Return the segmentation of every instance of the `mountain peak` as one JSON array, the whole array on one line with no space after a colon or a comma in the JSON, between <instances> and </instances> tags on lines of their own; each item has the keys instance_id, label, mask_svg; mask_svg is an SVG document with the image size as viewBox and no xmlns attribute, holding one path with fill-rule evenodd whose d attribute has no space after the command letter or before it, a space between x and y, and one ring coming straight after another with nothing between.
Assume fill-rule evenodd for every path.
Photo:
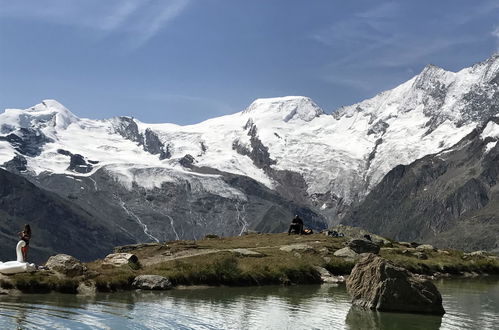
<instances>
[{"instance_id":1,"label":"mountain peak","mask_svg":"<svg viewBox=\"0 0 499 330\"><path fill-rule=\"evenodd\" d=\"M19 128L32 128L53 127L59 129L66 129L71 124L79 121L79 118L77 117L60 103L55 100L47 99L36 105L25 110L17 109L6 109L5 112L0 114L0 121L2 124L0 128L0 133L7 133Z\"/></svg>"},{"instance_id":2,"label":"mountain peak","mask_svg":"<svg viewBox=\"0 0 499 330\"><path fill-rule=\"evenodd\" d=\"M65 129L72 123L76 122L80 119L77 117L63 105L57 101L52 99L47 99L25 111L29 112L33 117L39 117L42 122L49 118L51 119L54 127Z\"/></svg>"},{"instance_id":3,"label":"mountain peak","mask_svg":"<svg viewBox=\"0 0 499 330\"><path fill-rule=\"evenodd\" d=\"M258 115L264 117L271 117L276 119L280 118L282 121L287 122L293 120L302 120L308 122L321 115L325 112L314 102L310 98L302 96L285 96L287 97L265 98L257 99L251 103L251 105L242 113Z\"/></svg>"}]
</instances>

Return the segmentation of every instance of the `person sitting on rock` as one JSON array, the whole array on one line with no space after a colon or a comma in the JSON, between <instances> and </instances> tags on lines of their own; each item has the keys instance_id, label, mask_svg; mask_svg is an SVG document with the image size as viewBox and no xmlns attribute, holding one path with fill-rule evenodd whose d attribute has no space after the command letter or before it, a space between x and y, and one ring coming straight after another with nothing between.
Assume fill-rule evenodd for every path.
<instances>
[{"instance_id":1,"label":"person sitting on rock","mask_svg":"<svg viewBox=\"0 0 499 330\"><path fill-rule=\"evenodd\" d=\"M19 232L18 233L19 238L25 242L26 243L24 247L21 248L22 255L23 257L23 261L26 262L27 260L27 254L29 243L29 241L31 237L31 232L30 225L28 224L26 224L23 231Z\"/></svg>"},{"instance_id":2,"label":"person sitting on rock","mask_svg":"<svg viewBox=\"0 0 499 330\"><path fill-rule=\"evenodd\" d=\"M301 235L303 232L303 228L304 224L302 219L297 215L295 215L295 216L293 219L288 231L288 235L291 235L289 234L293 233Z\"/></svg>"}]
</instances>

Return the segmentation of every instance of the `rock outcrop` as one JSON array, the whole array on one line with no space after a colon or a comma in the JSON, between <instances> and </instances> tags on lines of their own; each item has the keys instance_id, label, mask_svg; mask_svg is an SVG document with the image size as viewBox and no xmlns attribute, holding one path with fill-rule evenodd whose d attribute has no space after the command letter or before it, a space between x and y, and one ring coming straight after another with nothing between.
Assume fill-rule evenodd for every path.
<instances>
[{"instance_id":1,"label":"rock outcrop","mask_svg":"<svg viewBox=\"0 0 499 330\"><path fill-rule=\"evenodd\" d=\"M138 259L136 255L128 253L114 253L106 256L102 263L102 268L107 268L120 267L124 265L128 265L133 264L137 265L139 260Z\"/></svg>"},{"instance_id":2,"label":"rock outcrop","mask_svg":"<svg viewBox=\"0 0 499 330\"><path fill-rule=\"evenodd\" d=\"M80 262L80 261L73 257L69 255L65 254L58 254L49 258L45 265L45 266L51 270L69 277L81 276L87 271L87 267Z\"/></svg>"},{"instance_id":3,"label":"rock outcrop","mask_svg":"<svg viewBox=\"0 0 499 330\"><path fill-rule=\"evenodd\" d=\"M362 239L351 239L347 244L348 247L355 252L359 254L364 253L371 253L378 254L380 249L379 245L368 240Z\"/></svg>"},{"instance_id":4,"label":"rock outcrop","mask_svg":"<svg viewBox=\"0 0 499 330\"><path fill-rule=\"evenodd\" d=\"M345 247L334 252L334 256L345 258L350 261L356 260L355 259L360 255L348 247Z\"/></svg>"},{"instance_id":5,"label":"rock outcrop","mask_svg":"<svg viewBox=\"0 0 499 330\"><path fill-rule=\"evenodd\" d=\"M429 281L416 277L405 269L397 267L388 261L380 257L373 254L367 254L362 257L353 269L346 282L347 290L352 297L352 304L365 308L381 311L420 313L443 315L445 311L442 305L442 297L433 283Z\"/></svg>"},{"instance_id":6,"label":"rock outcrop","mask_svg":"<svg viewBox=\"0 0 499 330\"><path fill-rule=\"evenodd\" d=\"M172 285L169 279L165 277L157 275L140 275L136 277L133 282L132 286L139 289L154 290L166 290L171 289Z\"/></svg>"}]
</instances>

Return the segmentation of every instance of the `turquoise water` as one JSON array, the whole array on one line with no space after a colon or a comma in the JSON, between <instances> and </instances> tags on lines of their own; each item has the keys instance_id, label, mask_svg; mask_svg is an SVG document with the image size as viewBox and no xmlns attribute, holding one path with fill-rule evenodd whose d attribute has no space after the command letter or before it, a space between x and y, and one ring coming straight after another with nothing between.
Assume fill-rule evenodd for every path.
<instances>
[{"instance_id":1,"label":"turquoise water","mask_svg":"<svg viewBox=\"0 0 499 330\"><path fill-rule=\"evenodd\" d=\"M173 290L165 292L127 292L108 294L100 294L92 298L61 294L40 294L13 296L0 296L0 329L151 329L409 329L499 329L499 278L488 278L477 280L445 280L436 283L442 294L447 313L442 317L424 315L372 312L351 307L344 286L325 285L281 287L276 286L237 288L220 287L216 288Z\"/></svg>"}]
</instances>

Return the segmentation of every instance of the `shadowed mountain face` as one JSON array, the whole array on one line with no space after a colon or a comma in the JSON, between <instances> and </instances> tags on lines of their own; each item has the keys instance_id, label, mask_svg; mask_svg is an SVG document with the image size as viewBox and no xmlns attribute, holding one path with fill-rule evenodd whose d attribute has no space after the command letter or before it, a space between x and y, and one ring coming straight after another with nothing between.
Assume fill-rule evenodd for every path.
<instances>
[{"instance_id":1,"label":"shadowed mountain face","mask_svg":"<svg viewBox=\"0 0 499 330\"><path fill-rule=\"evenodd\" d=\"M391 170L371 192L362 203L353 208L345 218L343 222L350 225L359 226L378 234L404 241L421 241L431 243L437 246L444 246L468 250L482 249L499 251L499 146L497 142L499 137L499 117L494 117L483 126L473 131L454 146L442 152L424 157L406 166L400 165Z\"/></svg>"},{"instance_id":2,"label":"shadowed mountain face","mask_svg":"<svg viewBox=\"0 0 499 330\"><path fill-rule=\"evenodd\" d=\"M249 230L268 232L281 232L286 231L294 214L298 214L307 220L307 226L316 230L324 229L326 225L325 219L307 207L284 198L276 192L247 177L222 172L214 169L191 166L189 175L184 175L171 182L165 182L158 186L147 189L136 184L126 187L105 170L99 170L91 176L77 179L63 175L42 175L37 178L37 183L65 197L73 203L100 219L104 219L113 229L141 241L164 241L178 239L199 239L208 234L215 234L223 236L237 236ZM137 177L141 175L151 175L150 171L160 171L160 169L147 169L139 169L134 173ZM223 185L226 193L222 194L210 191L212 185ZM162 175L166 176L173 175L168 170L162 169Z\"/></svg>"},{"instance_id":3,"label":"shadowed mountain face","mask_svg":"<svg viewBox=\"0 0 499 330\"><path fill-rule=\"evenodd\" d=\"M44 262L51 255L58 253L67 253L83 260L91 260L109 253L116 244L127 242L134 243L135 239L116 230L111 225L107 224L81 208L53 193L40 188L19 176L0 169L0 260L5 261L16 260L15 246L18 240L17 234L26 223L30 224L32 231L32 237L28 259L33 262Z\"/></svg>"}]
</instances>

